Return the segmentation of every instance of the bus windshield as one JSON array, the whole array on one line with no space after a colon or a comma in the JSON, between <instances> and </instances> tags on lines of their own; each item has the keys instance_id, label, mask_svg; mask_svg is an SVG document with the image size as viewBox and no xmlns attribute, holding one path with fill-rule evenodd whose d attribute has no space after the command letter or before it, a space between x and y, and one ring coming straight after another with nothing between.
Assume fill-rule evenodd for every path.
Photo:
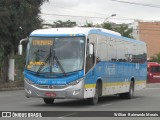
<instances>
[{"instance_id":1,"label":"bus windshield","mask_svg":"<svg viewBox=\"0 0 160 120\"><path fill-rule=\"evenodd\" d=\"M152 66L151 69L151 73L160 73L160 66Z\"/></svg>"},{"instance_id":2,"label":"bus windshield","mask_svg":"<svg viewBox=\"0 0 160 120\"><path fill-rule=\"evenodd\" d=\"M83 69L84 58L84 54L85 42L84 43L85 37L78 37L72 36L70 37L57 37L53 38L39 37L31 37L30 40L30 44L28 56L27 60L26 69L27 69L34 72L41 73L65 73L77 71Z\"/></svg>"}]
</instances>

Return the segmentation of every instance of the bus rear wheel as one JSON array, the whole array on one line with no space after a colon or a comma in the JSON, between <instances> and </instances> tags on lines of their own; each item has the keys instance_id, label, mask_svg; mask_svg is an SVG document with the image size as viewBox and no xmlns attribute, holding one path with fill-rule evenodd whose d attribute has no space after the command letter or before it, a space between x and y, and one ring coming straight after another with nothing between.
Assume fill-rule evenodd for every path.
<instances>
[{"instance_id":1,"label":"bus rear wheel","mask_svg":"<svg viewBox=\"0 0 160 120\"><path fill-rule=\"evenodd\" d=\"M52 98L43 98L45 104L49 104L50 105L54 103L54 99Z\"/></svg>"},{"instance_id":2,"label":"bus rear wheel","mask_svg":"<svg viewBox=\"0 0 160 120\"><path fill-rule=\"evenodd\" d=\"M129 99L131 99L133 97L134 93L134 82L132 81L131 80L130 85L129 92L125 93L123 93L119 94L120 98Z\"/></svg>"}]
</instances>

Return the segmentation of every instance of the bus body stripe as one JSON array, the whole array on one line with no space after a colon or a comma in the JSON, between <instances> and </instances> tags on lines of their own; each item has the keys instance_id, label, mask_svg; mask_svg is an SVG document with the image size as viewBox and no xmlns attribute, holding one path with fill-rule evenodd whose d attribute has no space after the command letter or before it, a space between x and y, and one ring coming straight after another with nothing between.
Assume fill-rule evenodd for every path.
<instances>
[{"instance_id":1,"label":"bus body stripe","mask_svg":"<svg viewBox=\"0 0 160 120\"><path fill-rule=\"evenodd\" d=\"M96 84L87 84L86 83L85 88L95 88L96 86Z\"/></svg>"},{"instance_id":2,"label":"bus body stripe","mask_svg":"<svg viewBox=\"0 0 160 120\"><path fill-rule=\"evenodd\" d=\"M112 87L110 86L114 87L112 86L117 86L130 85L130 82L111 82L113 83L109 82L111 83L105 83L104 82L103 87ZM85 84L85 88L95 88L96 86L96 84ZM146 84L146 80L143 80L139 81L135 81L135 85L140 84Z\"/></svg>"}]
</instances>

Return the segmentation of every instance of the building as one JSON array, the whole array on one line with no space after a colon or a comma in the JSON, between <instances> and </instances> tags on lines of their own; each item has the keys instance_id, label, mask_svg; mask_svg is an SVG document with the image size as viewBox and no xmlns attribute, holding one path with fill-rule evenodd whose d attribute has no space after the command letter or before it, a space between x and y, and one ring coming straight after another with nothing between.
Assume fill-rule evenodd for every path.
<instances>
[{"instance_id":1,"label":"building","mask_svg":"<svg viewBox=\"0 0 160 120\"><path fill-rule=\"evenodd\" d=\"M135 39L138 39L147 43L148 57L147 55L148 59L152 56L153 56L158 53L160 53L160 22L150 22L140 21L136 21L133 26L133 31L134 29L133 35Z\"/></svg>"}]
</instances>

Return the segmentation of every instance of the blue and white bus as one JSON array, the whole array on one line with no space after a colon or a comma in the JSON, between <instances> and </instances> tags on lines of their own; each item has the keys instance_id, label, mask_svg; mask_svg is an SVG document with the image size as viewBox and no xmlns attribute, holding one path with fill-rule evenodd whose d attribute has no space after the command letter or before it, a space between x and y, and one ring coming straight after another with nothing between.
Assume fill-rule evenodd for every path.
<instances>
[{"instance_id":1,"label":"blue and white bus","mask_svg":"<svg viewBox=\"0 0 160 120\"><path fill-rule=\"evenodd\" d=\"M131 99L135 91L145 88L146 84L147 72L147 64L146 59L147 55L146 50L146 44L141 41L124 37L120 34L116 32L99 28L53 28L49 29L41 29L33 31L30 35L28 41L26 64L24 72L25 93L26 97L36 97L43 98L46 104L53 104L55 99L63 99L67 98L78 99L88 99L89 104L97 104L99 97L108 95L112 95L116 94L123 98ZM22 49L20 44L19 48ZM22 53L21 49L19 52Z\"/></svg>"}]
</instances>

